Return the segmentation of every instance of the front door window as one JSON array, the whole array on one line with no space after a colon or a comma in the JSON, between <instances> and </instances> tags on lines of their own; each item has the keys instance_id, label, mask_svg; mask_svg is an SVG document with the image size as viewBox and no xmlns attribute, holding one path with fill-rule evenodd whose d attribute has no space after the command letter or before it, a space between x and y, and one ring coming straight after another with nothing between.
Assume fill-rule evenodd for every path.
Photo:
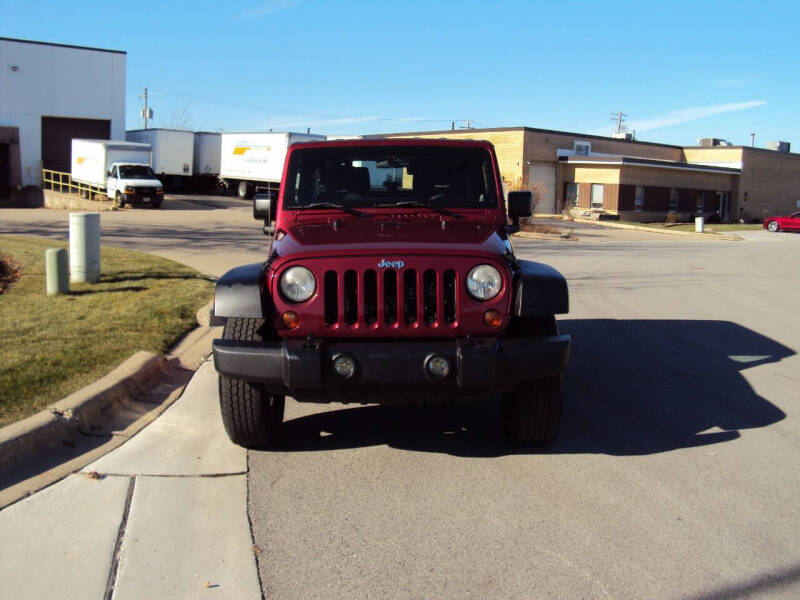
<instances>
[{"instance_id":1,"label":"front door window","mask_svg":"<svg viewBox=\"0 0 800 600\"><path fill-rule=\"evenodd\" d=\"M603 197L604 193L603 184L591 184L591 209L603 209Z\"/></svg>"}]
</instances>

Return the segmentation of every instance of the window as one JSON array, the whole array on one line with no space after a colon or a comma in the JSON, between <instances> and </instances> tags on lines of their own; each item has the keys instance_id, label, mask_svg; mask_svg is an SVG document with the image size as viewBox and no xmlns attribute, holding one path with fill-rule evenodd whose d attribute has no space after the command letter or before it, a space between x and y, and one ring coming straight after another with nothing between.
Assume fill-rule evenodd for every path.
<instances>
[{"instance_id":1,"label":"window","mask_svg":"<svg viewBox=\"0 0 800 600\"><path fill-rule=\"evenodd\" d=\"M492 192L494 184L491 156L482 148L460 148L421 145L397 147L363 146L297 149L293 151L288 167L284 198L285 208L305 207L311 204L330 203L342 204L358 208L367 208L431 202L442 208L498 208L497 200Z\"/></svg>"},{"instance_id":2,"label":"window","mask_svg":"<svg viewBox=\"0 0 800 600\"><path fill-rule=\"evenodd\" d=\"M704 212L704 192L698 192L697 197L696 209L696 213L701 214Z\"/></svg>"},{"instance_id":3,"label":"window","mask_svg":"<svg viewBox=\"0 0 800 600\"><path fill-rule=\"evenodd\" d=\"M637 185L635 187L634 210L637 211L643 211L644 187Z\"/></svg>"},{"instance_id":4,"label":"window","mask_svg":"<svg viewBox=\"0 0 800 600\"><path fill-rule=\"evenodd\" d=\"M591 184L591 209L603 209L603 199L604 191L603 184Z\"/></svg>"},{"instance_id":5,"label":"window","mask_svg":"<svg viewBox=\"0 0 800 600\"><path fill-rule=\"evenodd\" d=\"M566 188L566 206L578 207L579 199L579 183L567 183Z\"/></svg>"},{"instance_id":6,"label":"window","mask_svg":"<svg viewBox=\"0 0 800 600\"><path fill-rule=\"evenodd\" d=\"M591 152L591 146L590 142L584 142L574 141L574 151L576 155L588 156Z\"/></svg>"},{"instance_id":7,"label":"window","mask_svg":"<svg viewBox=\"0 0 800 600\"><path fill-rule=\"evenodd\" d=\"M674 188L670 188L669 205L669 211L677 211L678 203L678 190Z\"/></svg>"}]
</instances>

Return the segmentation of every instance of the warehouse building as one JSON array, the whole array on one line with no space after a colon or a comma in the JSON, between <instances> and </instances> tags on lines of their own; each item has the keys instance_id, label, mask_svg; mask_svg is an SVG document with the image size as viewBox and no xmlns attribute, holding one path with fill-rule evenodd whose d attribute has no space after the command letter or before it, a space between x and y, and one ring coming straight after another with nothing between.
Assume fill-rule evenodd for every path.
<instances>
[{"instance_id":1,"label":"warehouse building","mask_svg":"<svg viewBox=\"0 0 800 600\"><path fill-rule=\"evenodd\" d=\"M723 221L760 219L770 214L783 214L797 210L800 199L800 155L789 152L788 144L776 143L772 149L724 145L722 140L699 140L703 145L688 147L638 141L629 136L618 138L522 127L507 128L452 130L385 134L371 137L467 138L488 140L495 146L504 187L508 189L529 189L534 192L537 214L572 213L597 216L601 215L632 221L661 221L672 211L685 220L696 214L715 215Z\"/></svg>"},{"instance_id":2,"label":"warehouse building","mask_svg":"<svg viewBox=\"0 0 800 600\"><path fill-rule=\"evenodd\" d=\"M0 199L10 190L26 186L41 186L41 168L66 172L70 170L71 138L112 139L124 140L125 136L125 106L126 52L14 39L0 37L0 158Z\"/></svg>"}]
</instances>

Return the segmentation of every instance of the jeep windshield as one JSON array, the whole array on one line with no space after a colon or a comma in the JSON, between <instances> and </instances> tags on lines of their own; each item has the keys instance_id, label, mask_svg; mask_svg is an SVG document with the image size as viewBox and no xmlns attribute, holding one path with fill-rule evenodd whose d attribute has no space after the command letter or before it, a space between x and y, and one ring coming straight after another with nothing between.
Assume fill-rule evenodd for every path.
<instances>
[{"instance_id":1,"label":"jeep windshield","mask_svg":"<svg viewBox=\"0 0 800 600\"><path fill-rule=\"evenodd\" d=\"M145 165L128 165L119 167L119 174L120 178L129 179L155 179L155 175L150 167Z\"/></svg>"},{"instance_id":2,"label":"jeep windshield","mask_svg":"<svg viewBox=\"0 0 800 600\"><path fill-rule=\"evenodd\" d=\"M484 149L447 146L348 146L346 147L302 148L292 151L284 192L284 209L325 208L424 207L446 215L453 213L447 209L472 208L497 208L491 157Z\"/></svg>"}]
</instances>

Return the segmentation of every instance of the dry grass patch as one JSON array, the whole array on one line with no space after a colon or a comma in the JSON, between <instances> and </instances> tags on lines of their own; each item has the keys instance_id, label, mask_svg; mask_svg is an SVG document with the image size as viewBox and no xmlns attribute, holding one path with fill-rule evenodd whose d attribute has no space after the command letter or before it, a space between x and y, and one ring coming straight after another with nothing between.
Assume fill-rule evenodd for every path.
<instances>
[{"instance_id":1,"label":"dry grass patch","mask_svg":"<svg viewBox=\"0 0 800 600\"><path fill-rule=\"evenodd\" d=\"M96 284L71 284L70 295L46 296L44 257L46 248L63 247L67 244L37 238L0 236L0 255L14 258L21 270L21 277L0 296L0 425L4 425L32 414L108 373L139 349L163 354L183 335L196 326L195 312L211 298L213 284L208 278L188 267L165 259L137 252L105 247L101 249L101 281Z\"/></svg>"}]
</instances>

